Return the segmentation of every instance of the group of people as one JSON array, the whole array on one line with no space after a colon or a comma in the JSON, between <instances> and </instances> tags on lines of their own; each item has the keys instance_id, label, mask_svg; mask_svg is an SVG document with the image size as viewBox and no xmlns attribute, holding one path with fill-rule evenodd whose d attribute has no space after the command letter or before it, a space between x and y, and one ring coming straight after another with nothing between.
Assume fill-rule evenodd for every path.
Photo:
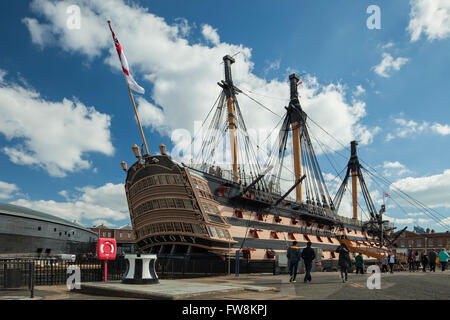
<instances>
[{"instance_id":1,"label":"group of people","mask_svg":"<svg viewBox=\"0 0 450 320\"><path fill-rule=\"evenodd\" d=\"M311 272L313 262L316 256L313 248L312 250L312 243L308 241L306 248L302 250L297 246L297 242L294 241L291 247L287 251L287 257L289 260L289 264L290 282L295 284L296 280L297 270L300 259L303 259L305 267L305 272L304 283L312 281ZM345 244L341 244L336 250L337 253L339 253L339 262L338 262L341 272L341 277L343 282L348 282L348 272L352 265L350 257L350 251ZM360 272L362 275L364 272L364 263L362 254L360 253L355 259L356 269L356 273Z\"/></svg>"},{"instance_id":2,"label":"group of people","mask_svg":"<svg viewBox=\"0 0 450 320\"><path fill-rule=\"evenodd\" d=\"M396 263L397 262L395 254L392 251L391 253L383 255L381 262L382 266L381 272L389 272L388 270L388 266L389 264L390 273L393 273L394 269L394 266Z\"/></svg>"},{"instance_id":3,"label":"group of people","mask_svg":"<svg viewBox=\"0 0 450 320\"><path fill-rule=\"evenodd\" d=\"M297 242L295 240L292 245L287 252L287 257L289 261L290 283L296 283L296 278L297 270L300 259L303 259L305 266L305 273L304 282L306 283L307 281L311 282L312 280L311 274L312 264L316 256L314 250L311 248L312 244L311 242L307 242L307 247L302 250L297 246Z\"/></svg>"},{"instance_id":4,"label":"group of people","mask_svg":"<svg viewBox=\"0 0 450 320\"><path fill-rule=\"evenodd\" d=\"M449 256L447 252L443 249L438 253L432 249L428 253L422 252L420 255L418 251L411 251L408 257L409 272L414 272L419 270L422 265L423 272L426 272L427 267L429 266L431 272L435 272L437 263L441 264L441 270L445 272L448 261Z\"/></svg>"},{"instance_id":5,"label":"group of people","mask_svg":"<svg viewBox=\"0 0 450 320\"><path fill-rule=\"evenodd\" d=\"M297 270L300 259L303 259L305 267L305 273L304 282L311 282L312 279L311 274L312 264L316 256L311 242L308 242L306 248L302 250L297 246L297 242L295 240L287 252L287 257L289 260L289 264L290 282L295 284L296 280ZM443 249L438 253L431 249L428 254L423 252L419 255L418 251L412 252L408 255L409 272L419 270L421 264L425 273L426 267L429 265L431 271L435 272L436 264L440 262L443 271L445 271L448 262L449 254ZM339 253L339 257L338 264L340 268L341 277L343 282L348 282L348 272L352 266L350 255L350 249L342 242L336 250L336 253ZM381 261L382 267L382 272L394 273L394 266L397 262L394 252L391 252L383 256ZM356 273L364 274L364 262L362 254L360 252L355 258ZM388 265L390 270L388 272Z\"/></svg>"}]
</instances>

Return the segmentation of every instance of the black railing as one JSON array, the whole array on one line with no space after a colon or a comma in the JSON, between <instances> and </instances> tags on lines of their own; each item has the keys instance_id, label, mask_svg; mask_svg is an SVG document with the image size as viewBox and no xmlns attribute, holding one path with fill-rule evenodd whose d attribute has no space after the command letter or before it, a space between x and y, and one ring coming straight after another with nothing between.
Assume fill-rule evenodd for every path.
<instances>
[{"instance_id":1,"label":"black railing","mask_svg":"<svg viewBox=\"0 0 450 320\"><path fill-rule=\"evenodd\" d=\"M34 296L35 274L34 275L35 266L33 261L2 260L0 260L0 290L22 289L26 289L30 290L30 297L33 298Z\"/></svg>"},{"instance_id":2,"label":"black railing","mask_svg":"<svg viewBox=\"0 0 450 320\"><path fill-rule=\"evenodd\" d=\"M85 259L70 260L50 259L20 259L0 260L0 288L22 288L27 287L31 290L37 285L56 285L67 284L67 280L73 273L73 265L80 269L80 282L96 282L104 280L104 262L92 257ZM202 255L196 256L182 255L178 256L168 255L160 255L156 261L155 269L159 279L171 279L190 278L223 275L235 273L235 259L228 260L228 256L220 256ZM273 273L275 269L275 261L257 261L241 258L239 262L240 273ZM126 261L122 255L113 260L108 261L108 280L122 280L126 267Z\"/></svg>"}]
</instances>

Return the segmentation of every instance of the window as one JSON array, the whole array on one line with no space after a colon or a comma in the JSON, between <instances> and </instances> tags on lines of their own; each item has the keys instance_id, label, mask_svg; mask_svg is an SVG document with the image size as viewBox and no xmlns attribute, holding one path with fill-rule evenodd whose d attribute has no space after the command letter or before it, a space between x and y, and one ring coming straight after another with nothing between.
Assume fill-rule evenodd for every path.
<instances>
[{"instance_id":1,"label":"window","mask_svg":"<svg viewBox=\"0 0 450 320\"><path fill-rule=\"evenodd\" d=\"M408 240L409 247L412 247L413 245L413 241L412 240Z\"/></svg>"},{"instance_id":2,"label":"window","mask_svg":"<svg viewBox=\"0 0 450 320\"><path fill-rule=\"evenodd\" d=\"M421 239L418 239L417 242L417 247L421 247Z\"/></svg>"},{"instance_id":3,"label":"window","mask_svg":"<svg viewBox=\"0 0 450 320\"><path fill-rule=\"evenodd\" d=\"M40 225L38 228L39 232L41 229Z\"/></svg>"},{"instance_id":4,"label":"window","mask_svg":"<svg viewBox=\"0 0 450 320\"><path fill-rule=\"evenodd\" d=\"M193 233L192 225L188 223L183 223L183 227L185 232Z\"/></svg>"},{"instance_id":5,"label":"window","mask_svg":"<svg viewBox=\"0 0 450 320\"><path fill-rule=\"evenodd\" d=\"M190 200L184 200L183 199L185 208L192 209L193 209L192 201Z\"/></svg>"},{"instance_id":6,"label":"window","mask_svg":"<svg viewBox=\"0 0 450 320\"><path fill-rule=\"evenodd\" d=\"M198 224L195 224L193 225L194 233L200 234L204 233L203 232L201 228Z\"/></svg>"},{"instance_id":7,"label":"window","mask_svg":"<svg viewBox=\"0 0 450 320\"><path fill-rule=\"evenodd\" d=\"M131 237L131 233L128 233L128 237L130 240Z\"/></svg>"},{"instance_id":8,"label":"window","mask_svg":"<svg viewBox=\"0 0 450 320\"><path fill-rule=\"evenodd\" d=\"M215 228L210 226L207 226L209 231L210 231L211 236L214 237L218 237L218 236L217 232Z\"/></svg>"},{"instance_id":9,"label":"window","mask_svg":"<svg viewBox=\"0 0 450 320\"><path fill-rule=\"evenodd\" d=\"M167 201L170 209L171 208L175 208L176 206L175 207L175 203L174 199L167 199Z\"/></svg>"},{"instance_id":10,"label":"window","mask_svg":"<svg viewBox=\"0 0 450 320\"><path fill-rule=\"evenodd\" d=\"M175 199L176 207L178 208L182 208L186 207L184 205L184 203L182 199Z\"/></svg>"},{"instance_id":11,"label":"window","mask_svg":"<svg viewBox=\"0 0 450 320\"><path fill-rule=\"evenodd\" d=\"M103 237L106 237L106 232L103 232Z\"/></svg>"},{"instance_id":12,"label":"window","mask_svg":"<svg viewBox=\"0 0 450 320\"><path fill-rule=\"evenodd\" d=\"M442 238L438 238L438 246L442 246L443 244L443 240L442 242L443 239Z\"/></svg>"},{"instance_id":13,"label":"window","mask_svg":"<svg viewBox=\"0 0 450 320\"><path fill-rule=\"evenodd\" d=\"M119 233L119 237L122 238L123 236L123 234L121 233Z\"/></svg>"},{"instance_id":14,"label":"window","mask_svg":"<svg viewBox=\"0 0 450 320\"><path fill-rule=\"evenodd\" d=\"M401 240L401 246L402 248L405 247L405 240Z\"/></svg>"},{"instance_id":15,"label":"window","mask_svg":"<svg viewBox=\"0 0 450 320\"><path fill-rule=\"evenodd\" d=\"M159 179L162 185L163 184L167 184L167 181L165 176L164 175L161 175L160 174Z\"/></svg>"},{"instance_id":16,"label":"window","mask_svg":"<svg viewBox=\"0 0 450 320\"><path fill-rule=\"evenodd\" d=\"M182 231L182 226L180 222L174 222L175 231L183 232Z\"/></svg>"},{"instance_id":17,"label":"window","mask_svg":"<svg viewBox=\"0 0 450 320\"><path fill-rule=\"evenodd\" d=\"M429 239L428 241L428 245L429 247L433 247L433 239Z\"/></svg>"}]
</instances>

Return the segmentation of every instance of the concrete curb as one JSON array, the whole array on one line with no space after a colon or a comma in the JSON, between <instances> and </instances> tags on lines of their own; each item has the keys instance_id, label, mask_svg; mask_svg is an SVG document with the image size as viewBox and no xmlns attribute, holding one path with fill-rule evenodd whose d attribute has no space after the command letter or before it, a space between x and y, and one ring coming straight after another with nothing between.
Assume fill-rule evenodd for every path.
<instances>
[{"instance_id":1,"label":"concrete curb","mask_svg":"<svg viewBox=\"0 0 450 320\"><path fill-rule=\"evenodd\" d=\"M271 287L265 287L249 285L221 284L195 283L173 280L171 281L162 281L158 284L148 285L125 285L120 282L96 283L82 283L80 289L73 291L86 294L115 297L122 297L142 299L161 300L180 300L194 298L197 296L212 295L234 292L250 291L255 292L264 292L271 291L278 292L278 289Z\"/></svg>"}]
</instances>

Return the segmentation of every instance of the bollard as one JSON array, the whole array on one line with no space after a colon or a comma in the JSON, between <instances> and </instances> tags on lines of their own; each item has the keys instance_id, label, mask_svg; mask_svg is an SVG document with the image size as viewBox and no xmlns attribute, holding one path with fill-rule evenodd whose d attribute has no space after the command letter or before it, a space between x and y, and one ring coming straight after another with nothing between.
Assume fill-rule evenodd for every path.
<instances>
[{"instance_id":1,"label":"bollard","mask_svg":"<svg viewBox=\"0 0 450 320\"><path fill-rule=\"evenodd\" d=\"M236 250L235 267L235 276L238 277L239 275L239 268L240 260L239 262L240 254L240 250Z\"/></svg>"}]
</instances>

